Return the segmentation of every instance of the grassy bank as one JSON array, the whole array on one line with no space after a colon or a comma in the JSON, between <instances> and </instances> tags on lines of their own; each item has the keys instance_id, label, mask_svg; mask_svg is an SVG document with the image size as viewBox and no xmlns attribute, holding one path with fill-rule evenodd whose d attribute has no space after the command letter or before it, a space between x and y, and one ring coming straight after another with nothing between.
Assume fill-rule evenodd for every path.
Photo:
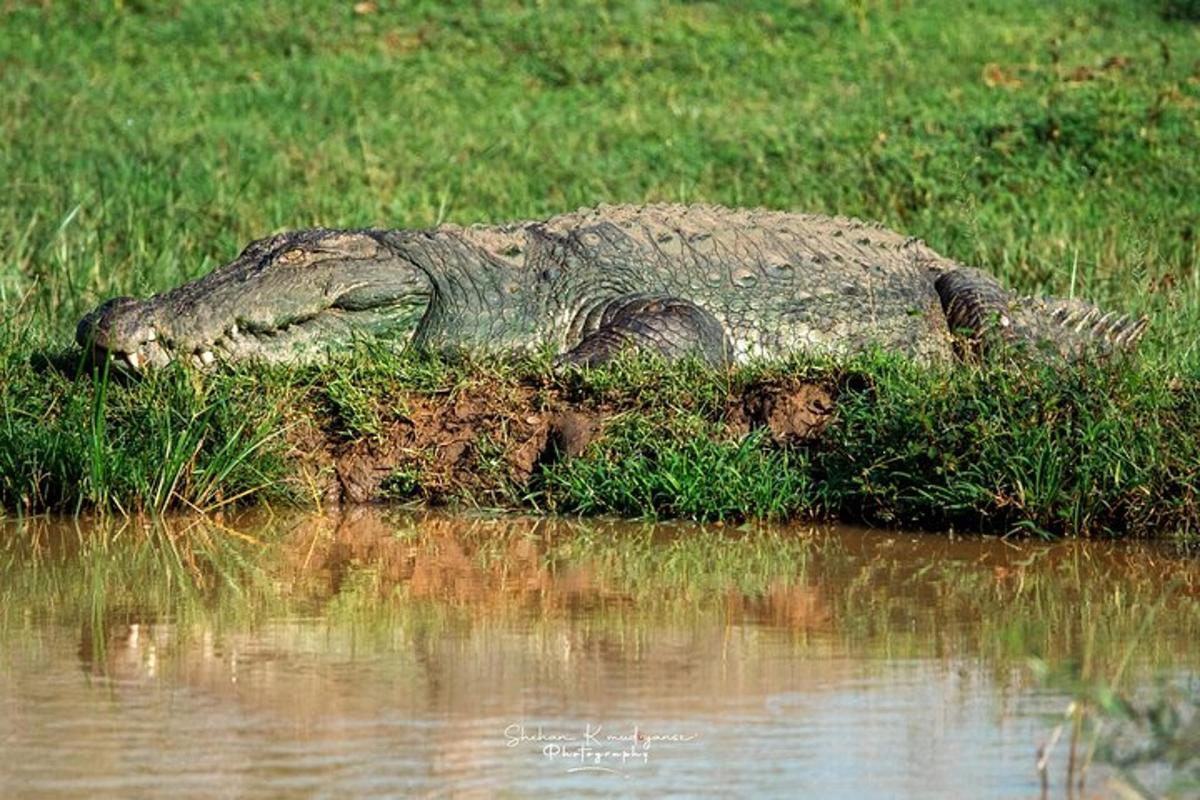
<instances>
[{"instance_id":1,"label":"grassy bank","mask_svg":"<svg viewBox=\"0 0 1200 800\"><path fill-rule=\"evenodd\" d=\"M31 372L21 363L9 366L0 423L0 505L10 511L98 507L124 510L213 509L258 499L311 503L378 499L702 519L835 518L891 525L1070 535L1194 535L1200 528L1200 435L1200 383L1195 375L1173 374L1137 362L1080 369L1014 369L1005 363L931 371L885 356L840 366L797 362L722 372L633 358L600 370L556 374L545 361L501 362L365 351L328 367L293 370L246 369L205 375L174 367L133 383L95 372Z\"/></svg>"},{"instance_id":2,"label":"grassy bank","mask_svg":"<svg viewBox=\"0 0 1200 800\"><path fill-rule=\"evenodd\" d=\"M974 10L949 2L760 2L738 11L715 4L452 5L429 3L197 3L0 3L0 170L7 188L0 205L0 504L5 510L200 507L273 496L322 501L336 482L393 497L699 517L832 515L893 523L1086 534L1196 531L1196 377L1200 372L1200 238L1200 29L1185 2L1012 2ZM1136 361L1107 372L1016 374L997 368L932 375L880 360L846 366L804 365L715 376L628 366L585 378L553 378L543 365L461 364L416 356L293 374L248 371L200 377L175 370L130 387L76 371L65 349L78 316L109 295L158 291L208 271L266 232L313 225L408 227L541 216L599 201L703 201L859 215L921 237L946 255L990 269L1019 291L1088 297L1116 310L1150 315L1153 327ZM802 382L836 394L836 410L811 437L772 432L770 406ZM543 457L542 437L561 438L554 416L571 409L604 429L576 458ZM452 404L481 393L459 422Z\"/></svg>"}]
</instances>

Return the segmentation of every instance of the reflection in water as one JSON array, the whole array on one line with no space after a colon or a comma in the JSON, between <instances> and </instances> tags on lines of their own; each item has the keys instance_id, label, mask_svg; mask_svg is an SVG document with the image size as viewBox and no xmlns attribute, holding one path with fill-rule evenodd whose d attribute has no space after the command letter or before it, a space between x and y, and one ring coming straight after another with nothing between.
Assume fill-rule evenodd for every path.
<instances>
[{"instance_id":1,"label":"reflection in water","mask_svg":"<svg viewBox=\"0 0 1200 800\"><path fill-rule=\"evenodd\" d=\"M79 528L73 523L30 521L0 532L0 795L165 794L239 796L492 794L502 786L519 795L704 794L1027 797L1039 792L1034 755L1069 704L1068 680L1105 680L1119 673L1135 689L1162 677L1180 683L1199 675L1200 569L1155 547L1091 543L1015 546L999 541L793 527L730 530L692 525L399 514L359 509L340 515ZM1050 776L1060 795L1068 750L1065 739L1051 755ZM1105 775L1094 766L1087 786L1102 793Z\"/></svg>"}]
</instances>

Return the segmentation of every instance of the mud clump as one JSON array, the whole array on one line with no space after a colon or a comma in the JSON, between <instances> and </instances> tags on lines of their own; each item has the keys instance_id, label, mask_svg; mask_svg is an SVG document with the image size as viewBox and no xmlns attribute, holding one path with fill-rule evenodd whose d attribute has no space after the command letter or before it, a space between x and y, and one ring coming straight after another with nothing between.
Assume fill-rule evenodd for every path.
<instances>
[{"instance_id":1,"label":"mud clump","mask_svg":"<svg viewBox=\"0 0 1200 800\"><path fill-rule=\"evenodd\" d=\"M811 441L820 435L831 417L834 407L834 396L828 388L812 383L773 382L752 387L733 405L728 414L729 422L733 430L743 434L754 429L765 428L777 443L790 444Z\"/></svg>"},{"instance_id":2,"label":"mud clump","mask_svg":"<svg viewBox=\"0 0 1200 800\"><path fill-rule=\"evenodd\" d=\"M567 409L556 413L550 428L549 451L550 460L569 459L580 456L599 435L604 422L605 414L597 412L588 412L572 409Z\"/></svg>"},{"instance_id":3,"label":"mud clump","mask_svg":"<svg viewBox=\"0 0 1200 800\"><path fill-rule=\"evenodd\" d=\"M585 456L591 444L604 438L607 421L620 414L648 412L635 399L597 403L572 396L554 387L483 377L446 391L403 391L373 400L379 425L367 434L351 435L321 407L300 410L300 420L289 429L290 457L295 462L301 493L327 505L341 502L357 504L386 500L414 500L436 504L458 501L507 507L519 505L526 488L545 466ZM781 447L811 441L819 436L833 413L834 396L827 387L799 381L776 380L747 387L730 398L723 410L716 409L729 436L739 437L764 428Z\"/></svg>"},{"instance_id":4,"label":"mud clump","mask_svg":"<svg viewBox=\"0 0 1200 800\"><path fill-rule=\"evenodd\" d=\"M390 497L403 500L406 496L441 503L467 494L475 498L502 499L508 486L527 483L548 443L551 415L536 406L532 391L519 387L495 387L482 384L466 387L452 396L409 394L396 405L404 412L389 422L379 435L352 441L335 448L336 475L346 501L360 503Z\"/></svg>"}]
</instances>

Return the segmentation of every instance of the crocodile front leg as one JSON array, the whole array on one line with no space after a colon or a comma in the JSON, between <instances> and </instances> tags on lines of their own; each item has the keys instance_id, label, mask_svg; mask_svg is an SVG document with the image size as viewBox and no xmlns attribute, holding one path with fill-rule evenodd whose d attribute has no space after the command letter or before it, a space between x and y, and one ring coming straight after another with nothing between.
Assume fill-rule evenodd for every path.
<instances>
[{"instance_id":1,"label":"crocodile front leg","mask_svg":"<svg viewBox=\"0 0 1200 800\"><path fill-rule=\"evenodd\" d=\"M723 326L713 315L691 302L675 297L638 295L615 299L607 305L595 329L585 335L578 345L560 357L558 363L592 366L606 362L625 350L638 350L656 353L671 361L696 355L712 366L724 366L730 362L730 346Z\"/></svg>"}]
</instances>

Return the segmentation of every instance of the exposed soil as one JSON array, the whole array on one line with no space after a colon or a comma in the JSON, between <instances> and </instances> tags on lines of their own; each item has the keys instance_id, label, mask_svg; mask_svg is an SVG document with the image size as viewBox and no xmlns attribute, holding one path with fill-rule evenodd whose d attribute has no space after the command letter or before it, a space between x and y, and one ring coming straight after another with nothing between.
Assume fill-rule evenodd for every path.
<instances>
[{"instance_id":1,"label":"exposed soil","mask_svg":"<svg viewBox=\"0 0 1200 800\"><path fill-rule=\"evenodd\" d=\"M565 398L563 392L482 378L450 393L407 392L387 399L387 408L380 408L381 427L371 435L349 438L317 408L301 414L288 431L291 454L303 492L327 505L342 502L355 504L387 499L415 499L437 503L465 497L504 505L516 487L525 486L544 465L583 456L591 444L604 436L607 422L618 414L639 412L638 406L607 404L597 407ZM818 437L834 410L834 392L828 387L810 383L782 381L754 385L728 400L721 418L731 439L764 427L779 444L794 444Z\"/></svg>"},{"instance_id":2,"label":"exposed soil","mask_svg":"<svg viewBox=\"0 0 1200 800\"><path fill-rule=\"evenodd\" d=\"M733 430L742 433L758 428L766 428L777 442L786 444L811 440L821 433L834 408L833 394L828 387L810 383L792 382L778 382L754 386L740 398L741 402L730 409L727 419Z\"/></svg>"}]
</instances>

